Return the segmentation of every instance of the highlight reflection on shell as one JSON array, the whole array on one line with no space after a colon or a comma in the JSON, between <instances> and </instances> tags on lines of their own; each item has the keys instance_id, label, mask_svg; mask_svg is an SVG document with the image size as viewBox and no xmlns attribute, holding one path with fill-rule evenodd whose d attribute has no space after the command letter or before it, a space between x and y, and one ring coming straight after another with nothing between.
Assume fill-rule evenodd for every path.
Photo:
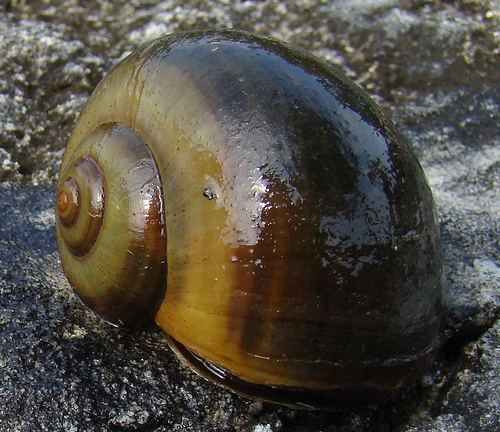
<instances>
[{"instance_id":1,"label":"highlight reflection on shell","mask_svg":"<svg viewBox=\"0 0 500 432\"><path fill-rule=\"evenodd\" d=\"M328 406L340 398L373 397L409 384L429 367L438 343L442 297L440 249L432 196L420 166L394 128L367 95L337 71L304 54L278 42L235 31L207 31L166 36L134 52L115 67L92 94L68 144L61 170L58 197L57 233L63 266L70 282L84 302L109 321L136 325L152 318L167 333L169 342L177 354L202 374L243 394L293 405ZM79 176L83 166L93 165L103 182L103 213L79 211L75 224L67 225L77 208L92 209L96 179ZM88 227L99 225L98 232L90 245Z\"/></svg>"}]
</instances>

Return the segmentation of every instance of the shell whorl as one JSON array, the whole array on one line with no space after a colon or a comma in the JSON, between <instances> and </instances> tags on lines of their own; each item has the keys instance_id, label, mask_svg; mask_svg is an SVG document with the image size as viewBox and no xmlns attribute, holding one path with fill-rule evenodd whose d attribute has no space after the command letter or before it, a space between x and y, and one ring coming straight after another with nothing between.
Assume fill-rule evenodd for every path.
<instances>
[{"instance_id":1,"label":"shell whorl","mask_svg":"<svg viewBox=\"0 0 500 432\"><path fill-rule=\"evenodd\" d=\"M81 144L72 155L73 164L62 174L57 194L58 240L64 269L70 282L81 299L106 320L131 326L138 326L153 317L164 295L166 272L166 234L163 210L163 199L159 172L149 148L133 130L124 124L109 123L97 127Z\"/></svg>"}]
</instances>

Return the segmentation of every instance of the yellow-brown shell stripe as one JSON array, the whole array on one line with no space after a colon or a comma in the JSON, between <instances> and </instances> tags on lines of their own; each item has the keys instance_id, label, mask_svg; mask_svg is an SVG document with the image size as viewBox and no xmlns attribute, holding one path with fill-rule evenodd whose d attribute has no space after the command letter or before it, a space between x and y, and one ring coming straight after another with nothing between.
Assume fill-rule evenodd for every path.
<instances>
[{"instance_id":1,"label":"yellow-brown shell stripe","mask_svg":"<svg viewBox=\"0 0 500 432\"><path fill-rule=\"evenodd\" d=\"M224 150L219 143L224 143L224 137L213 118L206 100L192 84L188 74L161 61L161 57L148 57L148 53L142 53L128 58L113 70L95 91L82 114L68 145L64 162L69 161L83 139L102 123L117 122L127 124L135 130L150 147L159 168L165 200L165 217L168 241L167 246L168 273L166 297L155 319L161 327L187 345L196 347L197 352L210 353L224 352L224 346L228 340L227 306L231 298L232 274L231 261L232 247L223 243L222 234L227 229L230 236L236 233L226 225L226 208L220 205L220 186L224 180L221 171L220 160L224 160ZM202 195L207 186L214 191L216 198L209 200Z\"/></svg>"},{"instance_id":2,"label":"yellow-brown shell stripe","mask_svg":"<svg viewBox=\"0 0 500 432\"><path fill-rule=\"evenodd\" d=\"M71 233L72 227L59 226L62 263L69 280L83 301L108 321L136 326L151 319L164 296L166 273L166 239L160 178L155 162L148 148L137 134L125 125L117 124L105 124L95 129L80 145L74 154L75 159L98 166L105 182L105 203L101 229L93 247L82 253L77 253L65 241L65 229ZM90 184L96 179L90 175L87 180ZM71 175L71 171L62 175ZM61 190L65 188L63 180Z\"/></svg>"}]
</instances>

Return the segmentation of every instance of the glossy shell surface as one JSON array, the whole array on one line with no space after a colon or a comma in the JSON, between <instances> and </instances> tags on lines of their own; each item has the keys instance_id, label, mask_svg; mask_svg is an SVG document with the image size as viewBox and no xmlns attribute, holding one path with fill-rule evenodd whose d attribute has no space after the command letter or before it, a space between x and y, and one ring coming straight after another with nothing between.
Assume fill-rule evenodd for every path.
<instances>
[{"instance_id":1,"label":"glossy shell surface","mask_svg":"<svg viewBox=\"0 0 500 432\"><path fill-rule=\"evenodd\" d=\"M210 31L166 36L138 50L119 63L97 87L80 118L65 152L59 187L69 192L59 196L58 241L64 252L61 218L69 218L64 202L73 196L67 173L86 157L107 147L106 164L94 156L105 180L103 222L98 237L85 254L62 259L65 271L80 297L109 321L133 323L135 316L151 316L167 334L175 351L202 374L245 394L293 404L328 405L331 395L371 395L408 385L429 367L438 344L442 308L441 253L432 196L419 163L386 117L366 94L336 70L282 43L235 31ZM131 197L121 201L108 194L117 185L131 184L127 177L137 162L127 162L107 173L105 167L127 150L114 142L122 129L146 145L157 172L146 171L144 182L157 179L153 189L161 192L162 201L144 219L146 225L107 252L96 252L106 229L118 223L120 211L130 214ZM122 291L132 291L134 300L142 296L135 288L115 288L129 279L130 264L145 272L150 266L150 251L141 255L139 243L151 221L157 224L153 252L163 248L162 256L154 259L154 279L165 279L146 296L153 298L150 309L135 310L136 300L126 302L118 313L114 302ZM76 281L89 267L86 256L102 255L101 273L112 267L111 293L95 293L93 283ZM132 251L125 261L117 247ZM144 185L139 181L131 190L140 191ZM85 144L93 134L94 143Z\"/></svg>"}]
</instances>

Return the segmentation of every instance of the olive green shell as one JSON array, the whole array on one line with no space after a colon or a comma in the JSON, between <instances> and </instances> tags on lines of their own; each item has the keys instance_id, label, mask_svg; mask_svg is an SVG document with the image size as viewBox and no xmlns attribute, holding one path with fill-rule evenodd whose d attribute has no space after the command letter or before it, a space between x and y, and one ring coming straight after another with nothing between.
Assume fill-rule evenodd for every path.
<instances>
[{"instance_id":1,"label":"olive green shell","mask_svg":"<svg viewBox=\"0 0 500 432\"><path fill-rule=\"evenodd\" d=\"M442 309L441 252L432 195L421 168L411 151L373 101L338 71L282 43L236 31L208 31L165 36L137 50L118 64L100 83L89 100L70 139L62 164L58 198L58 239L63 266L78 295L108 321L133 325L154 317L178 355L201 373L243 394L298 406L333 406L338 399L369 398L408 385L429 368L438 345ZM77 251L65 242L75 224L67 223L82 205L80 229ZM102 188L89 178L74 187L75 179L92 164L101 178ZM103 203L100 213L92 207L91 189L100 192ZM72 214L66 207L72 201Z\"/></svg>"}]
</instances>

